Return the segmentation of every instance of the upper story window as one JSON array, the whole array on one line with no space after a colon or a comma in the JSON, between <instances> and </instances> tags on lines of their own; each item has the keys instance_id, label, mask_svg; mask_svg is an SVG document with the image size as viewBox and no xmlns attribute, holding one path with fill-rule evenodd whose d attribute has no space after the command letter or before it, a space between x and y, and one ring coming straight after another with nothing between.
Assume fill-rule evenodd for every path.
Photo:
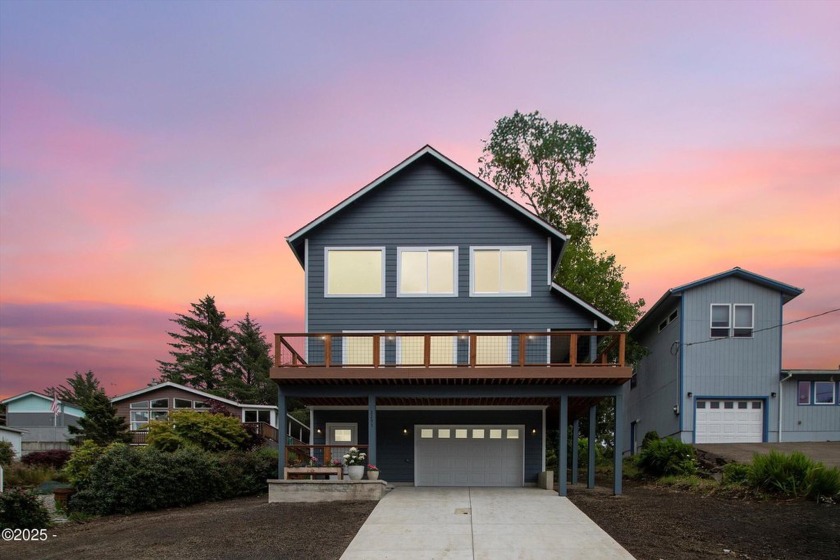
<instances>
[{"instance_id":1,"label":"upper story window","mask_svg":"<svg viewBox=\"0 0 840 560\"><path fill-rule=\"evenodd\" d=\"M678 316L678 310L674 310L668 317L663 319L659 324L658 331L661 332L669 324L676 320Z\"/></svg>"},{"instance_id":2,"label":"upper story window","mask_svg":"<svg viewBox=\"0 0 840 560\"><path fill-rule=\"evenodd\" d=\"M530 296L530 274L531 270L530 261L530 247L470 247L470 296Z\"/></svg>"},{"instance_id":3,"label":"upper story window","mask_svg":"<svg viewBox=\"0 0 840 560\"><path fill-rule=\"evenodd\" d=\"M398 248L398 296L457 296L457 247L445 247L443 248Z\"/></svg>"},{"instance_id":4,"label":"upper story window","mask_svg":"<svg viewBox=\"0 0 840 560\"><path fill-rule=\"evenodd\" d=\"M732 337L737 338L748 338L752 337L754 329L754 304L711 304L710 333L712 338Z\"/></svg>"},{"instance_id":5,"label":"upper story window","mask_svg":"<svg viewBox=\"0 0 840 560\"><path fill-rule=\"evenodd\" d=\"M385 292L384 269L385 251L384 247L360 247L334 248L327 247L325 251L325 297L383 297Z\"/></svg>"}]
</instances>

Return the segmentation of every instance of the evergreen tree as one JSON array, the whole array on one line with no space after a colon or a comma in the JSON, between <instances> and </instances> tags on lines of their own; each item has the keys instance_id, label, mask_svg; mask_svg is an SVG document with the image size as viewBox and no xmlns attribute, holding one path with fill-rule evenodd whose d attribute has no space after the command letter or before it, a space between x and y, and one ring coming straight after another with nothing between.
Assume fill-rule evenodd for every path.
<instances>
[{"instance_id":1,"label":"evergreen tree","mask_svg":"<svg viewBox=\"0 0 840 560\"><path fill-rule=\"evenodd\" d=\"M124 418L117 416L116 409L104 391L100 390L91 395L81 405L85 416L79 419L76 426L72 425L68 427L70 433L77 436L73 444L77 445L86 440L90 440L100 446L104 446L114 442L130 443L132 438Z\"/></svg>"},{"instance_id":2,"label":"evergreen tree","mask_svg":"<svg viewBox=\"0 0 840 560\"><path fill-rule=\"evenodd\" d=\"M217 309L214 298L208 295L197 303L192 303L189 315L179 314L171 321L181 326L181 332L168 332L174 341L168 344L174 349L169 352L175 361L167 362L159 360L160 381L170 381L214 393L221 389L224 382L226 372L230 370L233 357L232 332L225 324L227 320L225 313Z\"/></svg>"},{"instance_id":3,"label":"evergreen tree","mask_svg":"<svg viewBox=\"0 0 840 560\"><path fill-rule=\"evenodd\" d=\"M50 387L44 390L47 395L56 397L59 401L73 405L81 408L97 394L104 391L99 381L90 369L86 374L81 374L77 371L70 377L66 379L67 384L56 387Z\"/></svg>"},{"instance_id":4,"label":"evergreen tree","mask_svg":"<svg viewBox=\"0 0 840 560\"><path fill-rule=\"evenodd\" d=\"M269 372L272 365L271 346L267 341L259 324L250 318L250 314L246 313L245 318L236 324L232 339L233 357L231 367L226 377L225 385L230 397L240 402L258 404L276 404L277 398L276 385L270 380Z\"/></svg>"}]
</instances>

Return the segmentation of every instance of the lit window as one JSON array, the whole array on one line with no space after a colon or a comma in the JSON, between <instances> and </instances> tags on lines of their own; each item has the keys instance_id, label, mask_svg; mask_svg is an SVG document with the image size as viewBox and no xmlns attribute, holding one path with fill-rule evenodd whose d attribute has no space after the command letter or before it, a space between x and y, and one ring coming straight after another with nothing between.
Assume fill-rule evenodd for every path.
<instances>
[{"instance_id":1,"label":"lit window","mask_svg":"<svg viewBox=\"0 0 840 560\"><path fill-rule=\"evenodd\" d=\"M458 439L465 439L467 438L468 430L466 429L456 429L455 432L455 438Z\"/></svg>"},{"instance_id":2,"label":"lit window","mask_svg":"<svg viewBox=\"0 0 840 560\"><path fill-rule=\"evenodd\" d=\"M509 439L519 439L519 429L507 429L506 432L506 438Z\"/></svg>"},{"instance_id":3,"label":"lit window","mask_svg":"<svg viewBox=\"0 0 840 560\"><path fill-rule=\"evenodd\" d=\"M346 296L369 297L384 296L384 284L383 277L385 248L359 249L349 249L327 248L325 260L325 296Z\"/></svg>"},{"instance_id":4,"label":"lit window","mask_svg":"<svg viewBox=\"0 0 840 560\"><path fill-rule=\"evenodd\" d=\"M398 248L398 274L399 296L420 296L429 295L436 296L457 295L457 248L428 249Z\"/></svg>"},{"instance_id":5,"label":"lit window","mask_svg":"<svg viewBox=\"0 0 840 560\"><path fill-rule=\"evenodd\" d=\"M502 430L500 429L490 429L489 432L489 438L492 439L502 439Z\"/></svg>"},{"instance_id":6,"label":"lit window","mask_svg":"<svg viewBox=\"0 0 840 560\"><path fill-rule=\"evenodd\" d=\"M715 338L728 337L730 328L730 306L727 304L713 304L711 307L711 337Z\"/></svg>"},{"instance_id":7,"label":"lit window","mask_svg":"<svg viewBox=\"0 0 840 560\"><path fill-rule=\"evenodd\" d=\"M834 382L822 382L818 381L814 383L814 404L820 405L827 404L834 404Z\"/></svg>"},{"instance_id":8,"label":"lit window","mask_svg":"<svg viewBox=\"0 0 840 560\"><path fill-rule=\"evenodd\" d=\"M434 430L432 429L421 429L421 432L420 437L424 439L434 438L433 437Z\"/></svg>"},{"instance_id":9,"label":"lit window","mask_svg":"<svg viewBox=\"0 0 840 560\"><path fill-rule=\"evenodd\" d=\"M733 337L752 337L754 324L753 323L753 304L733 304L733 311L734 318Z\"/></svg>"},{"instance_id":10,"label":"lit window","mask_svg":"<svg viewBox=\"0 0 840 560\"><path fill-rule=\"evenodd\" d=\"M526 247L513 247L509 248L471 248L471 295L475 296L488 295L530 295L530 249Z\"/></svg>"},{"instance_id":11,"label":"lit window","mask_svg":"<svg viewBox=\"0 0 840 560\"><path fill-rule=\"evenodd\" d=\"M332 438L335 443L352 443L353 438L352 433L352 429L337 428L333 430L333 438Z\"/></svg>"},{"instance_id":12,"label":"lit window","mask_svg":"<svg viewBox=\"0 0 840 560\"><path fill-rule=\"evenodd\" d=\"M485 430L483 429L473 429L472 431L472 435L473 439L484 439L485 437Z\"/></svg>"},{"instance_id":13,"label":"lit window","mask_svg":"<svg viewBox=\"0 0 840 560\"><path fill-rule=\"evenodd\" d=\"M806 405L810 404L811 388L811 383L808 381L799 381L798 384L798 405Z\"/></svg>"},{"instance_id":14,"label":"lit window","mask_svg":"<svg viewBox=\"0 0 840 560\"><path fill-rule=\"evenodd\" d=\"M438 429L438 438L443 439L449 439L451 434L449 429Z\"/></svg>"}]
</instances>

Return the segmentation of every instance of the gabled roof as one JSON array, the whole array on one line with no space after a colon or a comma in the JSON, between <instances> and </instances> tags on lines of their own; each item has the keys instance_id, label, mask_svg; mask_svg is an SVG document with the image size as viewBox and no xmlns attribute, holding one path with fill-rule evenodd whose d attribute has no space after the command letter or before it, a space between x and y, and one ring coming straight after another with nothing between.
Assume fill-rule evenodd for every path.
<instances>
[{"instance_id":1,"label":"gabled roof","mask_svg":"<svg viewBox=\"0 0 840 560\"><path fill-rule=\"evenodd\" d=\"M30 396L34 396L39 397L52 403L53 398L43 394L33 391L29 391L8 398L4 400L0 401L0 403L5 404Z\"/></svg>"},{"instance_id":2,"label":"gabled roof","mask_svg":"<svg viewBox=\"0 0 840 560\"><path fill-rule=\"evenodd\" d=\"M593 315L607 323L611 326L615 326L616 321L607 316L602 312L593 306L566 289L552 281L551 289L565 296Z\"/></svg>"},{"instance_id":3,"label":"gabled roof","mask_svg":"<svg viewBox=\"0 0 840 560\"><path fill-rule=\"evenodd\" d=\"M569 237L552 226L519 204L468 171L430 146L426 145L393 168L286 238L299 262L303 265L304 260L302 255L303 241L308 233L381 185L397 174L424 157L431 157L443 164L464 178L478 189L487 193L523 217L543 229L562 246L557 259L559 261Z\"/></svg>"},{"instance_id":4,"label":"gabled roof","mask_svg":"<svg viewBox=\"0 0 840 560\"><path fill-rule=\"evenodd\" d=\"M785 304L805 291L804 290L769 278L738 267L735 267L729 270L669 289L639 320L630 330L631 335L644 328L651 318L655 317L663 306L675 304L682 295L686 291L724 279L734 277L766 287L781 292Z\"/></svg>"},{"instance_id":5,"label":"gabled roof","mask_svg":"<svg viewBox=\"0 0 840 560\"><path fill-rule=\"evenodd\" d=\"M149 386L142 389L114 397L110 401L115 402L124 400L163 388L170 387L182 390L196 395L206 399L215 400L233 406L240 408L246 407L249 408L276 409L276 406L268 405L241 403L215 395L190 387L171 382L166 382Z\"/></svg>"}]
</instances>

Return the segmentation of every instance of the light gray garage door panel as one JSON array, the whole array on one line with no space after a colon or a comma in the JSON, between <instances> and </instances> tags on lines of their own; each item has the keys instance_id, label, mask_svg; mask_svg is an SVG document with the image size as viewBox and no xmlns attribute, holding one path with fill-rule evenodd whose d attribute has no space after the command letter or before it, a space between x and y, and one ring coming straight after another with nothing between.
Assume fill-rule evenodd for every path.
<instances>
[{"instance_id":1,"label":"light gray garage door panel","mask_svg":"<svg viewBox=\"0 0 840 560\"><path fill-rule=\"evenodd\" d=\"M415 429L415 486L495 486L522 487L524 482L524 426L518 425L417 425Z\"/></svg>"}]
</instances>

